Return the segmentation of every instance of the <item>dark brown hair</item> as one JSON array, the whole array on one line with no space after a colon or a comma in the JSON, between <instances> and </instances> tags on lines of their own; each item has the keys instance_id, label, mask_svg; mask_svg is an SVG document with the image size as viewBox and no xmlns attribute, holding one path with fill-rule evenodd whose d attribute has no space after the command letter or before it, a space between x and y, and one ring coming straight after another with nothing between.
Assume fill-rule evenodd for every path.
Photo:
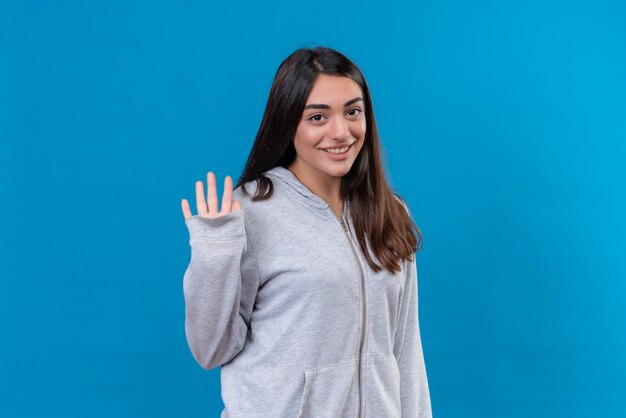
<instances>
[{"instance_id":1,"label":"dark brown hair","mask_svg":"<svg viewBox=\"0 0 626 418\"><path fill-rule=\"evenodd\" d=\"M351 169L342 179L341 198L349 200L353 220L359 245L369 265L376 273L384 267L392 273L399 272L401 260L413 260L412 255L422 247L422 234L404 208L399 195L393 192L387 181L381 158L381 147L375 121L369 88L360 69L344 55L330 48L319 46L313 49L303 48L296 50L283 61L276 72L260 127L241 176L238 181L236 187L242 186L243 192L249 196L244 184L255 179L258 187L252 201L269 199L273 192L273 183L262 173L279 165L286 168L297 156L293 142L308 96L318 75L323 74L349 77L359 85L363 94L366 122L366 133L363 145ZM366 239L382 267L371 258L365 244Z\"/></svg>"}]
</instances>

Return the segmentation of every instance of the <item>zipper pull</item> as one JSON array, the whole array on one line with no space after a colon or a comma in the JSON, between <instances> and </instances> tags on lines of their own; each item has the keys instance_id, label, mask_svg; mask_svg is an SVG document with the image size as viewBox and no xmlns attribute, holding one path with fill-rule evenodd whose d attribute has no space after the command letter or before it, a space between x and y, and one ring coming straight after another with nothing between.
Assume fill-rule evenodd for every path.
<instances>
[{"instance_id":1,"label":"zipper pull","mask_svg":"<svg viewBox=\"0 0 626 418\"><path fill-rule=\"evenodd\" d=\"M343 217L341 216L340 215L339 220L343 228L347 233L348 229L343 220Z\"/></svg>"}]
</instances>

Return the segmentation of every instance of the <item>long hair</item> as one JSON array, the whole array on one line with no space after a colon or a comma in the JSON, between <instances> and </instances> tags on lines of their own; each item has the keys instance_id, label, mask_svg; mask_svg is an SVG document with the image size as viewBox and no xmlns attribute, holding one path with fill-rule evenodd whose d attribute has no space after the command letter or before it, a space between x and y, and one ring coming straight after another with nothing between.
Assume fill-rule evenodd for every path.
<instances>
[{"instance_id":1,"label":"long hair","mask_svg":"<svg viewBox=\"0 0 626 418\"><path fill-rule=\"evenodd\" d=\"M359 85L363 94L366 122L366 132L363 145L349 172L342 177L341 198L349 200L358 243L370 267L377 272L385 268L393 274L400 271L402 260L412 260L414 253L422 248L422 234L403 205L403 200L388 184L381 159L381 150L369 88L359 67L338 51L325 47L319 46L313 49L302 48L295 51L282 62L277 71L271 87L265 111L257 134L243 171L236 185L249 197L244 183L254 180L258 183L253 201L269 199L273 192L273 183L262 173L277 166L287 167L297 155L293 142L308 96L318 75L323 74L349 77ZM371 250L380 265L370 257L366 242L370 245Z\"/></svg>"}]
</instances>

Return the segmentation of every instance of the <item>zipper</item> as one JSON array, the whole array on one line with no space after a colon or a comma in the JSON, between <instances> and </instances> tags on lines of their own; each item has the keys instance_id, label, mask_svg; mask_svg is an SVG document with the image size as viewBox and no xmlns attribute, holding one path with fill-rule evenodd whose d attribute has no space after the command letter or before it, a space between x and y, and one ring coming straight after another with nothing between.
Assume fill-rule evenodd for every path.
<instances>
[{"instance_id":1,"label":"zipper","mask_svg":"<svg viewBox=\"0 0 626 418\"><path fill-rule=\"evenodd\" d=\"M361 366L362 352L365 334L366 316L365 288L364 281L364 276L361 264L358 258L353 245L348 226L346 224L343 219L343 214L346 210L342 210L342 215L337 218L346 234L351 249L356 262L359 267L361 282L362 310L363 326L361 327L361 331L359 345L359 352L357 364L358 364L357 385L358 403L357 418L361 418L361 401L362 397L361 390Z\"/></svg>"}]
</instances>

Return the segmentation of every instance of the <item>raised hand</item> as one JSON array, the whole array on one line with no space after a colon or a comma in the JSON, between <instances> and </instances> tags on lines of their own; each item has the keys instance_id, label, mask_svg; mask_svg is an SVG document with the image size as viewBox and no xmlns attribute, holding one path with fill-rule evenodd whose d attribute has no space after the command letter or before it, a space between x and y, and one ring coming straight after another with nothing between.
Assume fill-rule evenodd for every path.
<instances>
[{"instance_id":1,"label":"raised hand","mask_svg":"<svg viewBox=\"0 0 626 418\"><path fill-rule=\"evenodd\" d=\"M233 184L231 176L226 176L224 182L224 187L221 208L218 212L218 199L215 174L209 170L207 177L208 207L205 200L204 189L202 181L196 181L196 200L198 216L206 218L215 218L236 211L240 209L240 200L232 201ZM188 201L183 198L181 203L183 214L185 220L192 218L192 215Z\"/></svg>"}]
</instances>

